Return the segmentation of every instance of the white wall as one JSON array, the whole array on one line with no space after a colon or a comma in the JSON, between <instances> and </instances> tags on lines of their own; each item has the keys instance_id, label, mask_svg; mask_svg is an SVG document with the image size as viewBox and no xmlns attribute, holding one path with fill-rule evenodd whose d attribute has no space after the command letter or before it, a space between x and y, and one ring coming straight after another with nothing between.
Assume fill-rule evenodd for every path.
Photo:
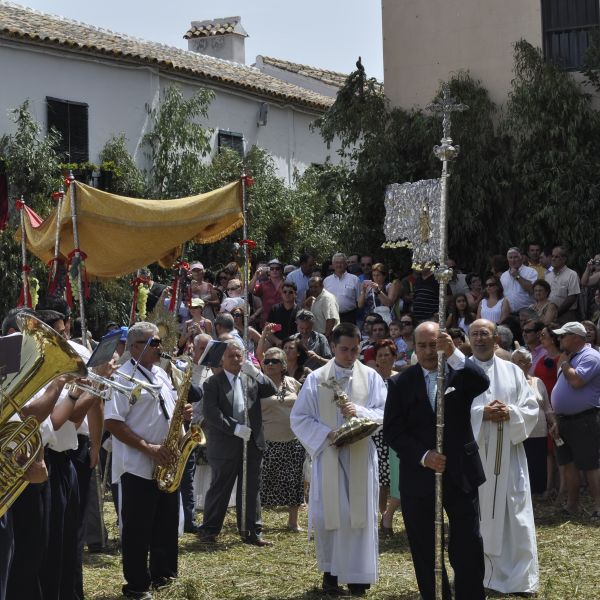
<instances>
[{"instance_id":1,"label":"white wall","mask_svg":"<svg viewBox=\"0 0 600 600\"><path fill-rule=\"evenodd\" d=\"M14 131L7 112L29 98L32 115L46 128L46 96L89 104L89 152L91 161L96 161L100 150L111 135L124 132L128 140L129 149L141 167L146 162L139 141L150 125L145 105L156 106L161 88L178 82L188 95L202 86L188 79L178 78L173 74L161 72L156 68L96 58L24 44L1 41L0 46L0 78L4 83L0 88L0 133ZM216 146L216 132L220 129L243 134L247 150L254 144L266 149L273 157L279 174L290 184L294 168L302 171L312 163L323 163L328 155L336 163L337 156L334 150L328 150L318 133L309 131L309 124L319 115L306 109L286 105L238 91L212 87L217 94L209 109L209 118L204 124L215 129L215 150ZM268 121L266 126L257 126L260 104L265 101L269 103Z\"/></svg>"}]
</instances>

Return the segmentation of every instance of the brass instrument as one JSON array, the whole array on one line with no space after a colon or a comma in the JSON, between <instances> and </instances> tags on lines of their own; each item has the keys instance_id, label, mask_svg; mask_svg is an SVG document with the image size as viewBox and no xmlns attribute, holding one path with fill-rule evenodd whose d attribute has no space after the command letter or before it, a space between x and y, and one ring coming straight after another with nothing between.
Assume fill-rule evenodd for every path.
<instances>
[{"instance_id":1,"label":"brass instrument","mask_svg":"<svg viewBox=\"0 0 600 600\"><path fill-rule=\"evenodd\" d=\"M379 424L365 417L359 417L353 416L344 418L346 422L334 431L334 440L332 445L339 447L353 443L371 435L378 429ZM349 402L348 395L341 387L334 376L322 385L333 390L335 404L340 407Z\"/></svg>"},{"instance_id":2,"label":"brass instrument","mask_svg":"<svg viewBox=\"0 0 600 600\"><path fill-rule=\"evenodd\" d=\"M183 421L183 410L187 400L189 391L192 381L192 360L186 356L187 367L184 371L178 367L175 360L172 360L171 365L172 378L178 395L168 432L163 444L171 452L171 459L167 466L156 466L153 475L158 487L161 491L171 493L176 491L179 487L186 463L193 449L198 445L203 445L207 442L199 424L193 422L183 437L181 437ZM185 359L180 356L178 360Z\"/></svg>"},{"instance_id":3,"label":"brass instrument","mask_svg":"<svg viewBox=\"0 0 600 600\"><path fill-rule=\"evenodd\" d=\"M99 396L105 400L109 400L112 391L122 393L135 403L143 390L148 392L158 399L161 387L161 385L155 385L135 378L118 370L114 372L121 377L121 379L131 383L131 386L111 378L101 376L90 370L89 370L86 377L93 385L89 385L81 382L70 384L71 389L77 388L83 391ZM95 383L99 387L93 387Z\"/></svg>"},{"instance_id":4,"label":"brass instrument","mask_svg":"<svg viewBox=\"0 0 600 600\"><path fill-rule=\"evenodd\" d=\"M58 333L35 317L28 314L17 315L17 324L22 333L21 361L20 370L6 378L0 391L0 517L4 514L27 486L27 482L23 478L26 471L33 463L42 447L42 443L37 420L30 416L23 422L10 420L13 416L18 414L28 400L53 379L61 375L72 374L78 377L85 377L88 370L78 353Z\"/></svg>"}]
</instances>

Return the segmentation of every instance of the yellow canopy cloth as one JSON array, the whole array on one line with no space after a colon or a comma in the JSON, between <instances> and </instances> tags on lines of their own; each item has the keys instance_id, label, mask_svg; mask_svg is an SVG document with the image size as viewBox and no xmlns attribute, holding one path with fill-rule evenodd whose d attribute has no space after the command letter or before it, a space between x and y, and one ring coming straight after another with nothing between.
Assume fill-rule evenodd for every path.
<instances>
[{"instance_id":1,"label":"yellow canopy cloth","mask_svg":"<svg viewBox=\"0 0 600 600\"><path fill-rule=\"evenodd\" d=\"M104 278L119 277L158 260L168 267L178 255L180 246L187 241L192 240L198 243L212 243L222 238L243 225L241 195L241 182L237 181L210 192L186 198L162 200L133 199L104 192L78 182L75 183L77 219L80 250L87 255L85 263L89 275ZM34 227L29 218L25 219L25 225L28 249L41 260L47 262L54 258L55 238L58 217L61 224L60 253L65 258L74 248L69 189L63 204L59 218L56 209L39 227ZM15 236L20 240L20 228Z\"/></svg>"}]
</instances>

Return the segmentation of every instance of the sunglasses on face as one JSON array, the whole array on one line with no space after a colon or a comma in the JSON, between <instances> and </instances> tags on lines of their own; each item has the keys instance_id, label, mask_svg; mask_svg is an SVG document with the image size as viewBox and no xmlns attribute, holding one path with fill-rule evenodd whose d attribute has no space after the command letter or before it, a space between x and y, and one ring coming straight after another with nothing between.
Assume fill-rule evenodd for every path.
<instances>
[{"instance_id":1,"label":"sunglasses on face","mask_svg":"<svg viewBox=\"0 0 600 600\"><path fill-rule=\"evenodd\" d=\"M276 359L272 358L274 359L265 359L263 362L264 365L277 365L282 364L282 361L280 359Z\"/></svg>"},{"instance_id":2,"label":"sunglasses on face","mask_svg":"<svg viewBox=\"0 0 600 600\"><path fill-rule=\"evenodd\" d=\"M276 266L271 266L270 265L269 270L282 270L282 267Z\"/></svg>"},{"instance_id":3,"label":"sunglasses on face","mask_svg":"<svg viewBox=\"0 0 600 600\"><path fill-rule=\"evenodd\" d=\"M161 345L163 341L159 338L152 338L149 340L142 340L135 343L147 345L150 347L157 347Z\"/></svg>"},{"instance_id":4,"label":"sunglasses on face","mask_svg":"<svg viewBox=\"0 0 600 600\"><path fill-rule=\"evenodd\" d=\"M523 329L523 333L533 333L537 331L534 329Z\"/></svg>"},{"instance_id":5,"label":"sunglasses on face","mask_svg":"<svg viewBox=\"0 0 600 600\"><path fill-rule=\"evenodd\" d=\"M238 313L240 312L236 313L232 313L232 316L235 318L242 317L242 313Z\"/></svg>"}]
</instances>

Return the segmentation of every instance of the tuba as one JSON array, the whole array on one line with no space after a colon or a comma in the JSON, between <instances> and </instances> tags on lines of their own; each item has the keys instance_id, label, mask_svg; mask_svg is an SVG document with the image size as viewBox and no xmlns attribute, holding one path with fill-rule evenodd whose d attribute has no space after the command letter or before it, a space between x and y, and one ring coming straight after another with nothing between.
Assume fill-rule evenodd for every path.
<instances>
[{"instance_id":1,"label":"tuba","mask_svg":"<svg viewBox=\"0 0 600 600\"><path fill-rule=\"evenodd\" d=\"M185 360L188 366L184 371L178 367L175 360L171 360L171 376L178 395L168 432L163 444L171 453L171 459L166 466L156 466L153 476L160 491L171 493L176 491L179 487L186 463L193 449L198 445L203 445L207 442L199 424L193 422L188 430L182 438L181 436L183 421L183 409L187 401L189 391L192 381L192 362L190 358L182 356L177 360Z\"/></svg>"},{"instance_id":2,"label":"tuba","mask_svg":"<svg viewBox=\"0 0 600 600\"><path fill-rule=\"evenodd\" d=\"M13 416L18 415L25 403L54 378L68 373L83 378L87 373L87 368L79 355L61 335L35 317L29 314L17 315L17 324L22 333L21 360L20 371L10 375L2 382L0 392L0 517L4 514L27 486L27 482L23 478L26 471L33 463L42 446L38 421L30 415L24 422L10 420Z\"/></svg>"}]
</instances>

